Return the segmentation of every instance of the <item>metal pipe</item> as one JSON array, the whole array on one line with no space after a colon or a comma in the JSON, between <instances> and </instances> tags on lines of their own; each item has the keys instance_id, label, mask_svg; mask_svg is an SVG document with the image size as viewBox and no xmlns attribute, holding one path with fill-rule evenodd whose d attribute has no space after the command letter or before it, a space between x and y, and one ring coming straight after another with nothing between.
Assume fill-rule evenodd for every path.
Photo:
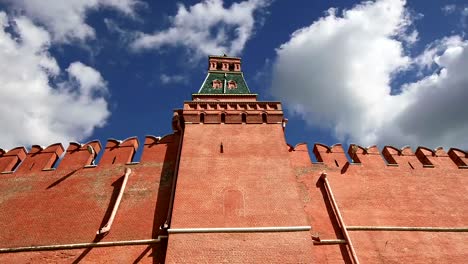
<instances>
[{"instance_id":1,"label":"metal pipe","mask_svg":"<svg viewBox=\"0 0 468 264\"><path fill-rule=\"evenodd\" d=\"M343 239L322 239L318 241L313 241L314 244L319 245L328 245L343 244L347 244L347 241Z\"/></svg>"},{"instance_id":2,"label":"metal pipe","mask_svg":"<svg viewBox=\"0 0 468 264\"><path fill-rule=\"evenodd\" d=\"M107 223L102 228L97 231L97 234L100 235L109 232L111 228L112 224L114 220L121 201L130 173L131 175L131 170L130 168L126 168L124 179L118 195L117 199L115 203L110 217Z\"/></svg>"},{"instance_id":3,"label":"metal pipe","mask_svg":"<svg viewBox=\"0 0 468 264\"><path fill-rule=\"evenodd\" d=\"M103 247L124 246L135 245L139 245L154 244L159 243L162 239L166 239L168 236L158 236L158 239L131 240L127 241L120 241L98 242L83 243L67 244L51 245L31 246L22 247L4 248L0 248L0 253L11 253L15 252L36 251L56 250L79 249L84 248Z\"/></svg>"},{"instance_id":4,"label":"metal pipe","mask_svg":"<svg viewBox=\"0 0 468 264\"><path fill-rule=\"evenodd\" d=\"M327 174L324 172L322 172L320 178L323 180L326 191L338 221L341 227L344 236L349 248L353 262L356 264L360 263L358 259L357 255L355 251L344 221L340 212L334 196L327 178Z\"/></svg>"},{"instance_id":5,"label":"metal pipe","mask_svg":"<svg viewBox=\"0 0 468 264\"><path fill-rule=\"evenodd\" d=\"M414 231L435 232L468 232L468 227L408 227L388 226L348 226L346 229L350 231Z\"/></svg>"},{"instance_id":6,"label":"metal pipe","mask_svg":"<svg viewBox=\"0 0 468 264\"><path fill-rule=\"evenodd\" d=\"M239 227L217 228L173 228L168 230L168 234L181 233L236 233L259 232L286 232L309 231L311 228L311 226L285 226L283 227Z\"/></svg>"}]
</instances>

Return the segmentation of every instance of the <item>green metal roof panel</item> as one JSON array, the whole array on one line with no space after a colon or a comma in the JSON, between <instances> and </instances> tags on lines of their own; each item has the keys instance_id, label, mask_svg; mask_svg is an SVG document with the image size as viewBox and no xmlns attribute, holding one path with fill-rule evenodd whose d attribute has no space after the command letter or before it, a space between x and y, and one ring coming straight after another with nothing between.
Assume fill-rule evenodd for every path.
<instances>
[{"instance_id":1,"label":"green metal roof panel","mask_svg":"<svg viewBox=\"0 0 468 264\"><path fill-rule=\"evenodd\" d=\"M226 93L243 94L247 94L251 93L246 83L242 73L240 74L227 74L227 81L233 80L234 81L237 83L237 88L235 89L226 89Z\"/></svg>"},{"instance_id":2,"label":"green metal roof panel","mask_svg":"<svg viewBox=\"0 0 468 264\"><path fill-rule=\"evenodd\" d=\"M214 89L212 86L213 81L217 79L221 81L225 80L224 79L224 73L208 73L207 77L202 85L202 86L199 92L201 94L223 94L224 92L222 88L220 89Z\"/></svg>"},{"instance_id":3,"label":"green metal roof panel","mask_svg":"<svg viewBox=\"0 0 468 264\"><path fill-rule=\"evenodd\" d=\"M251 94L251 93L247 85L241 72L237 73L212 72L209 72L198 94ZM224 87L231 80L236 82L238 88L231 89ZM222 88L213 88L213 80L219 80L222 84Z\"/></svg>"}]
</instances>

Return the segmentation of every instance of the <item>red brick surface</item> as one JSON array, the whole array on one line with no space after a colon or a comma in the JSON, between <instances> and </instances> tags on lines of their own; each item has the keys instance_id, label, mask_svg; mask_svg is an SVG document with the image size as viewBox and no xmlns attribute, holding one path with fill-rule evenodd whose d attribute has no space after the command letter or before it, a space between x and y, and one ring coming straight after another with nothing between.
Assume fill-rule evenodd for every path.
<instances>
[{"instance_id":1,"label":"red brick surface","mask_svg":"<svg viewBox=\"0 0 468 264\"><path fill-rule=\"evenodd\" d=\"M295 226L308 225L299 197L299 191L290 164L289 155L281 124L223 124L219 125L203 124L188 125L185 128L171 228L242 227ZM203 262L213 263L226 262L241 263L245 262L282 263L309 263L310 238L307 232L260 234L256 233L240 234L198 234L170 235L169 240L168 261L178 262L192 255L186 262L196 263ZM238 236L244 239L239 241Z\"/></svg>"},{"instance_id":2,"label":"red brick surface","mask_svg":"<svg viewBox=\"0 0 468 264\"><path fill-rule=\"evenodd\" d=\"M302 206L299 202L298 193L290 163L282 130L279 124L256 124L203 125L186 125L184 136L172 221L172 227L193 227L294 226L307 224ZM234 202L229 200L229 191L235 191L240 193L239 200L241 207L235 213L235 219L228 219L230 213L225 210L230 208L229 203ZM221 143L224 147L221 154Z\"/></svg>"},{"instance_id":3,"label":"red brick surface","mask_svg":"<svg viewBox=\"0 0 468 264\"><path fill-rule=\"evenodd\" d=\"M164 263L164 249L160 247L165 247L165 244L160 245L129 246L83 249L48 251L25 252L15 253L8 253L0 255L0 259L2 263L91 263Z\"/></svg>"},{"instance_id":4,"label":"red brick surface","mask_svg":"<svg viewBox=\"0 0 468 264\"><path fill-rule=\"evenodd\" d=\"M171 235L169 240L166 263L282 263L312 263L313 261L310 254L311 246L308 236L308 232L293 232L289 233L231 233L209 234L179 234Z\"/></svg>"},{"instance_id":5,"label":"red brick surface","mask_svg":"<svg viewBox=\"0 0 468 264\"><path fill-rule=\"evenodd\" d=\"M156 238L161 234L159 228L166 220L178 143L178 135L171 135L157 141L147 138L144 147L141 164L125 165L126 160L134 154L129 152L133 147L128 147L128 141L108 147L104 156L118 162L103 162L94 167L82 167L91 161L86 146L71 145L62 163L55 170L49 171L20 169L25 164L42 163L50 158L50 148L29 154L25 161L16 172L0 175L0 248L79 243L147 239ZM136 259L143 251L142 247L118 247L121 249L113 248L92 249L101 254L88 254L82 257L84 262L113 262L118 259ZM80 256L83 250L74 250L70 251L45 252L41 255L37 253L22 253L0 254L0 263L21 262L34 262L62 256ZM121 203L111 230L106 237L96 237L96 231L106 223L122 183L124 172L127 167L132 169ZM157 246L152 255L164 259L165 246ZM76 163L70 161L76 157ZM113 256L108 259L102 256ZM82 164L79 168L75 164Z\"/></svg>"},{"instance_id":6,"label":"red brick surface","mask_svg":"<svg viewBox=\"0 0 468 264\"><path fill-rule=\"evenodd\" d=\"M322 171L326 171L333 192L346 225L351 226L447 227L467 227L468 211L468 199L465 194L468 186L468 170L459 169L456 164L456 158L451 158L441 149L433 151L422 148L418 149L433 166L424 166L427 161L415 155L408 149L400 150L390 147L384 149L384 157L390 155L395 158L390 162L378 154L378 149L374 148L350 147L350 156L362 163L354 165L349 162L343 166L337 167L334 163L334 159L344 159L345 155L330 151L320 151L321 158L326 164L315 164L304 162L303 152L291 152L291 157L294 161L297 180L305 190L302 195L312 227L311 233L323 239L344 239L322 183L319 178ZM466 263L468 237L468 233L396 231L349 231L358 257L362 263ZM347 246L329 245L314 245L312 250L315 260L320 263L341 263L350 261ZM396 162L399 166L386 166L387 162L392 163ZM314 150L323 148L316 145Z\"/></svg>"},{"instance_id":7,"label":"red brick surface","mask_svg":"<svg viewBox=\"0 0 468 264\"><path fill-rule=\"evenodd\" d=\"M87 263L141 263L164 263L164 256L159 245L151 246L144 245L142 246L132 246L84 249L64 250L50 251L23 252L19 253L9 253L0 255L0 261L3 263L82 263L80 264Z\"/></svg>"}]
</instances>

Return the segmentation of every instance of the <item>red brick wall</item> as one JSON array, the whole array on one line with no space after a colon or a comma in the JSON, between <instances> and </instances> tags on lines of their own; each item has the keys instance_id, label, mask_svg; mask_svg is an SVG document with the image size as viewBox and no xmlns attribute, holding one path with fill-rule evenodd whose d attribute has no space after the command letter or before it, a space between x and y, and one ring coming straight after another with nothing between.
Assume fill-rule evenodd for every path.
<instances>
[{"instance_id":1,"label":"red brick wall","mask_svg":"<svg viewBox=\"0 0 468 264\"><path fill-rule=\"evenodd\" d=\"M321 171L326 171L344 221L349 226L467 227L468 214L468 184L468 154L459 149L437 150L385 147L380 151L377 147L365 148L352 145L348 151L349 161L341 145L327 146L317 143L313 148L316 162L312 164L306 143L292 146L286 144L281 124L186 124L171 228L299 226L312 225L311 232L264 233L170 234L166 252L166 239L156 245L12 253L0 254L0 263L56 262L111 263L120 262L185 263L246 263L250 262L277 263L336 263L351 262L347 245L314 245L311 236L327 239L344 239L320 177ZM97 153L103 148L97 140L82 146L73 142L66 150L58 143L44 149L35 145L28 153L23 147L0 153L0 248L156 238L165 234L159 227L166 221L180 135L174 134L161 138L147 137L142 147L134 137L121 142L110 140L103 149L104 154L97 166L89 166L94 158L86 149L90 144ZM360 263L465 263L468 256L468 232L349 231ZM126 167L132 170L121 205L110 233L104 237L96 237L96 231L105 224L120 187ZM130 163L138 147L144 148L139 164ZM64 151L65 155L57 166L57 161Z\"/></svg>"},{"instance_id":2,"label":"red brick wall","mask_svg":"<svg viewBox=\"0 0 468 264\"><path fill-rule=\"evenodd\" d=\"M244 227L297 226L308 225L290 163L288 151L281 124L187 124L185 129L171 228ZM182 234L170 235L167 256L167 261L171 263L183 261L194 263L216 263L222 261L230 263L239 263L263 260L264 263L310 263L310 238L308 232L294 232L292 233L254 233L232 234ZM224 149L221 154L221 143Z\"/></svg>"},{"instance_id":3,"label":"red brick wall","mask_svg":"<svg viewBox=\"0 0 468 264\"><path fill-rule=\"evenodd\" d=\"M320 172L325 170L345 223L349 226L398 226L421 227L466 227L468 216L468 198L466 194L468 183L468 170L457 167L457 160L465 159L466 153L451 149L450 156L441 149L434 151L419 147L415 154L408 148L400 150L387 146L383 151L388 160L383 159L376 147L367 149L357 146L351 146L349 150L350 157L362 164L343 163L347 158L342 150L315 145L314 150L320 163L312 164L304 161L303 147L297 151L291 151L290 155L295 162L296 174L299 183L303 185L305 190L303 197L312 227L311 234L322 239L344 238L337 223L321 181L319 181ZM466 263L468 252L466 245L468 241L468 233L389 231L349 231L358 257L362 263ZM345 245L313 245L313 255L317 263L342 263L349 258ZM396 161L397 165L386 165ZM335 160L340 161L337 168Z\"/></svg>"},{"instance_id":4,"label":"red brick wall","mask_svg":"<svg viewBox=\"0 0 468 264\"><path fill-rule=\"evenodd\" d=\"M71 144L62 161L55 170L43 170L51 167L63 149L60 145L53 145L43 150L37 147L30 152L14 173L0 174L0 248L22 247L37 245L48 245L145 239L157 238L160 233L160 227L166 220L173 175L179 139L179 135L169 135L160 140L153 137L146 137L140 164L129 164L138 146L137 138L132 138L120 143L116 141L109 141L99 164L95 167L84 167L92 162L92 155L87 150L86 145ZM31 252L0 254L0 263L16 263L56 261L71 262L78 260L89 263L104 262L112 263L119 262L132 262L140 258L149 262L162 262L164 258L166 240L154 246L138 246L52 251ZM111 230L106 237L96 237L96 231L106 223L122 183L125 168L131 168L132 172L129 178L121 203ZM98 153L100 149L100 142L89 142ZM0 165L3 159L11 159L11 152L0 156Z\"/></svg>"}]
</instances>

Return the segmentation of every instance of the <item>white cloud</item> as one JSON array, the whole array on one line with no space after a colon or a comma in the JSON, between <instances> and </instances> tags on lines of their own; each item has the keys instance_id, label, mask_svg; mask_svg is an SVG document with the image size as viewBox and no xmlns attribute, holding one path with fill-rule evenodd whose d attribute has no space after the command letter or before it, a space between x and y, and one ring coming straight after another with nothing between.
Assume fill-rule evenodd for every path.
<instances>
[{"instance_id":1,"label":"white cloud","mask_svg":"<svg viewBox=\"0 0 468 264\"><path fill-rule=\"evenodd\" d=\"M252 36L255 23L254 12L268 5L268 0L249 0L232 4L229 8L224 8L222 0L206 0L187 8L182 4L180 4L176 15L171 18L171 26L167 29L150 34L142 33L138 33L136 39L132 44L133 50L150 49L158 49L164 46L183 46L194 52L196 58L206 55L213 54L222 54L237 55L241 53L247 40Z\"/></svg>"},{"instance_id":2,"label":"white cloud","mask_svg":"<svg viewBox=\"0 0 468 264\"><path fill-rule=\"evenodd\" d=\"M20 145L40 144L45 145L56 142L61 142L65 143L71 140L82 140L91 135L94 128L102 126L109 115L106 99L101 95L107 92L106 84L99 72L94 69L79 62L72 63L66 70L69 80L63 80L61 71L55 59L48 52L51 42L49 33L42 28L36 26L28 19L24 17L13 18L9 20L5 12L0 12L0 75L0 97L2 101L0 105L0 147L8 148ZM13 32L17 37L12 36L9 32Z\"/></svg>"},{"instance_id":3,"label":"white cloud","mask_svg":"<svg viewBox=\"0 0 468 264\"><path fill-rule=\"evenodd\" d=\"M468 96L468 76L465 71L468 67L468 42L457 36L449 37L435 42L419 56L412 58L406 55L404 41L414 33L408 33L408 29L411 25L411 18L405 8L405 0L380 0L373 2L365 2L343 12L342 16L337 16L332 8L328 14L312 24L293 33L290 40L279 47L273 69L272 93L283 99L287 105L311 124L331 128L339 141L355 142L363 145L380 144L441 146L458 146L467 147L466 136L468 132L466 100ZM397 95L392 95L390 83L393 78L403 71L412 70L422 66L431 72L416 82L404 84Z\"/></svg>"},{"instance_id":4,"label":"white cloud","mask_svg":"<svg viewBox=\"0 0 468 264\"><path fill-rule=\"evenodd\" d=\"M186 77L187 76L181 75L177 75L179 74L173 75L161 74L160 79L163 84L176 83L185 83L188 81Z\"/></svg>"},{"instance_id":5,"label":"white cloud","mask_svg":"<svg viewBox=\"0 0 468 264\"><path fill-rule=\"evenodd\" d=\"M106 84L103 79L99 72L92 68L85 65L80 62L73 62L66 70L72 79L77 81L80 88L81 93L85 96L93 96L94 93L101 94L107 92Z\"/></svg>"},{"instance_id":6,"label":"white cloud","mask_svg":"<svg viewBox=\"0 0 468 264\"><path fill-rule=\"evenodd\" d=\"M423 69L430 69L432 66L437 65L435 59L438 54L440 54L449 47L458 46L462 45L463 41L461 37L457 35L453 35L455 36L445 37L439 40L437 40L427 46L425 50L419 55L413 59L413 63L417 66Z\"/></svg>"},{"instance_id":7,"label":"white cloud","mask_svg":"<svg viewBox=\"0 0 468 264\"><path fill-rule=\"evenodd\" d=\"M116 10L128 16L135 17L135 9L137 5L142 4L137 0L49 0L45 1L41 0L2 0L9 3L11 7L19 12L24 14L34 21L43 25L52 33L53 40L58 42L67 43L77 40L83 40L95 38L95 31L91 26L86 23L86 16L90 11L102 8L108 8Z\"/></svg>"},{"instance_id":8,"label":"white cloud","mask_svg":"<svg viewBox=\"0 0 468 264\"><path fill-rule=\"evenodd\" d=\"M447 15L455 12L456 10L456 5L452 4L448 4L448 5L443 6L441 10L442 10L443 13Z\"/></svg>"}]
</instances>

